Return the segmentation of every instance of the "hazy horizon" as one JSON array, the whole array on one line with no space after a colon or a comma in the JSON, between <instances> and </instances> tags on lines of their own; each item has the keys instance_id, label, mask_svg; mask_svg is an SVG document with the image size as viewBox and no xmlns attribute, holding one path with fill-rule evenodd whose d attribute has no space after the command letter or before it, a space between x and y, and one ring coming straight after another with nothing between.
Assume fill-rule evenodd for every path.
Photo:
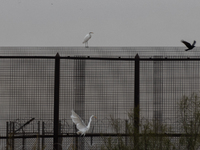
<instances>
[{"instance_id":1,"label":"hazy horizon","mask_svg":"<svg viewBox=\"0 0 200 150\"><path fill-rule=\"evenodd\" d=\"M41 1L35 0L36 1L28 0L6 1L2 0L0 7L1 16L0 35L1 46L81 46L85 46L82 43L84 37L88 32L92 31L94 32L88 46L100 47L99 46L123 47L142 46L184 46L180 41L183 39L191 43L196 39L198 45L200 20L198 16L200 13L200 1L195 0L191 1L184 0L180 1L175 1L171 0L167 1L151 0L136 1L128 0L123 1L117 0L103 1L94 1L90 0L80 1L71 1L73 0L63 1L45 0Z\"/></svg>"}]
</instances>

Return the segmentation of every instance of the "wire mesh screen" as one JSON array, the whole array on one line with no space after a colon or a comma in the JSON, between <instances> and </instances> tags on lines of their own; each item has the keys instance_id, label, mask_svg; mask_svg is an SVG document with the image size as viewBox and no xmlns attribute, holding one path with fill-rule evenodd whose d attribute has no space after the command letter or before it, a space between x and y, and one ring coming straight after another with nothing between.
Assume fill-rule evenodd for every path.
<instances>
[{"instance_id":1,"label":"wire mesh screen","mask_svg":"<svg viewBox=\"0 0 200 150\"><path fill-rule=\"evenodd\" d=\"M0 100L1 106L0 112L1 116L0 121L0 128L1 144L3 148L20 149L27 149L30 147L37 149L52 149L55 135L54 119L55 108L54 106L55 102L59 102L59 129L59 136L58 145L64 149L99 149L104 143L104 137L111 135L115 140L117 137L116 130L113 127L113 120L120 124L120 129L117 133L123 135L123 140L128 146L130 139L127 135L127 124L132 122L128 113L135 109L134 99L135 95L135 83L136 77L135 73L136 67L135 59L110 58L66 57L60 57L60 74L59 101L55 101L55 57L39 57L24 58L26 57L6 58L1 57L0 60ZM200 63L199 59L193 60L177 58L169 60L161 57L156 57L149 59L139 59L139 65L140 97L139 110L140 124L145 120L149 120L153 122L155 133L161 133L160 123L169 125L171 130L167 130L165 134L184 134L185 132L181 123L180 102L184 97L194 95L194 93L199 94L199 87ZM73 109L84 121L87 125L91 115L95 115L97 119L93 118L89 132L83 137L78 137L76 128L70 117ZM171 140L178 143L179 137L174 136ZM197 109L194 103L187 108ZM188 121L192 118L195 114L189 113ZM143 134L143 128L140 128L140 134ZM195 96L190 97L195 100Z\"/></svg>"},{"instance_id":2,"label":"wire mesh screen","mask_svg":"<svg viewBox=\"0 0 200 150\"><path fill-rule=\"evenodd\" d=\"M199 81L200 61L140 61L140 74L141 72L140 81L140 108L141 120L146 118L154 121L161 124L163 123L169 125L173 128L172 133L182 133L180 126L180 111L179 113L180 101L184 95L189 96L195 93L199 94Z\"/></svg>"},{"instance_id":3,"label":"wire mesh screen","mask_svg":"<svg viewBox=\"0 0 200 150\"><path fill-rule=\"evenodd\" d=\"M0 59L0 85L1 83L0 90L0 111L1 115L0 124L0 135L3 136L5 135L6 131L6 120L10 119L9 118L9 108L10 92L10 60Z\"/></svg>"},{"instance_id":4,"label":"wire mesh screen","mask_svg":"<svg viewBox=\"0 0 200 150\"><path fill-rule=\"evenodd\" d=\"M9 118L10 120L30 118L34 118L38 120L53 119L53 114L54 82L54 60L48 59L12 59L10 62L10 87L9 91L10 95L10 105Z\"/></svg>"},{"instance_id":5,"label":"wire mesh screen","mask_svg":"<svg viewBox=\"0 0 200 150\"><path fill-rule=\"evenodd\" d=\"M91 115L97 116L97 120L93 119L92 126L95 126L92 132L95 133L112 133L110 122L111 117L120 119L124 120L128 118L127 112L134 107L134 61L124 61L102 60L68 59L61 59L61 73L60 77L61 79L60 86L61 90L60 97L60 119L68 119L67 124L69 127L69 133L74 133L73 128L73 123L70 117L72 108L87 124Z\"/></svg>"},{"instance_id":6,"label":"wire mesh screen","mask_svg":"<svg viewBox=\"0 0 200 150\"><path fill-rule=\"evenodd\" d=\"M0 69L1 97L0 95L1 109L0 108L1 117L0 126L1 136L8 136L9 141L4 141L3 146L5 149L5 145L7 145L7 148L17 149L21 149L24 142L23 148L36 144L37 138L23 140L18 138L19 139L12 140L13 135L17 136L36 135L40 135L41 122L45 122L53 119L54 89L54 59L37 59L11 58L6 59L0 59ZM51 135L53 129L51 127Z\"/></svg>"}]
</instances>

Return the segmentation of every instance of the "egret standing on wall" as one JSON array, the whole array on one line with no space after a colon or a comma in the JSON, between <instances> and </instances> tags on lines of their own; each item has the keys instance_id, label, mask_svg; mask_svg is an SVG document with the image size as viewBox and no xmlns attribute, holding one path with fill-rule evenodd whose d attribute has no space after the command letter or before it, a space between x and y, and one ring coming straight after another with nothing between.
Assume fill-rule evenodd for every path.
<instances>
[{"instance_id":1,"label":"egret standing on wall","mask_svg":"<svg viewBox=\"0 0 200 150\"><path fill-rule=\"evenodd\" d=\"M88 132L90 128L90 124L92 120L92 117L95 117L97 119L94 115L91 116L89 122L87 126L85 124L78 114L76 114L72 109L72 113L71 117L72 121L76 124L76 128L80 131L77 132L77 134L80 134L85 136L86 132Z\"/></svg>"},{"instance_id":2,"label":"egret standing on wall","mask_svg":"<svg viewBox=\"0 0 200 150\"><path fill-rule=\"evenodd\" d=\"M93 32L89 32L84 38L83 44L84 43L85 43L85 47L88 48L88 42L91 37L92 37L91 34L95 34Z\"/></svg>"}]
</instances>

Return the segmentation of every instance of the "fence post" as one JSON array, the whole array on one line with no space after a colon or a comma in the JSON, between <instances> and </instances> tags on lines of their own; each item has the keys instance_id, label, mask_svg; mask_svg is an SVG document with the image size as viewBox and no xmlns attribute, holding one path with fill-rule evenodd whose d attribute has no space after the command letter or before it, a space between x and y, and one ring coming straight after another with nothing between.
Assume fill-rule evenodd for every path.
<instances>
[{"instance_id":1,"label":"fence post","mask_svg":"<svg viewBox=\"0 0 200 150\"><path fill-rule=\"evenodd\" d=\"M14 136L15 132L14 134L15 128L15 122L12 122L12 127L11 125L12 129L11 131L13 132L11 132L12 134L11 138L12 136L12 148L10 149L14 150L15 146L15 142L14 138L15 134Z\"/></svg>"},{"instance_id":2,"label":"fence post","mask_svg":"<svg viewBox=\"0 0 200 150\"><path fill-rule=\"evenodd\" d=\"M38 145L38 150L40 150L40 145L41 147L40 142L40 138L39 136L37 141ZM40 135L40 121L38 121L38 133L36 134Z\"/></svg>"},{"instance_id":3,"label":"fence post","mask_svg":"<svg viewBox=\"0 0 200 150\"><path fill-rule=\"evenodd\" d=\"M44 149L45 145L45 137L44 139L45 132L45 128L44 130L45 126L45 124L46 123L42 122L42 149Z\"/></svg>"},{"instance_id":4,"label":"fence post","mask_svg":"<svg viewBox=\"0 0 200 150\"><path fill-rule=\"evenodd\" d=\"M9 137L9 122L6 122L6 150L8 150L9 140L8 141Z\"/></svg>"},{"instance_id":5,"label":"fence post","mask_svg":"<svg viewBox=\"0 0 200 150\"><path fill-rule=\"evenodd\" d=\"M138 54L135 57L135 76L134 81L135 79L134 84L135 84L134 87L134 149L137 149L137 145L139 141L139 114L140 113L139 110L139 101L140 95L139 97L140 91L140 81L139 83L140 79L140 58Z\"/></svg>"},{"instance_id":6,"label":"fence post","mask_svg":"<svg viewBox=\"0 0 200 150\"><path fill-rule=\"evenodd\" d=\"M54 133L53 144L54 150L59 150L58 142L59 142L58 138L59 128L59 92L60 76L60 56L58 52L55 57L55 69L54 84Z\"/></svg>"},{"instance_id":7,"label":"fence post","mask_svg":"<svg viewBox=\"0 0 200 150\"><path fill-rule=\"evenodd\" d=\"M128 129L127 130L128 126L128 120L126 118L125 123L125 135L126 133L125 140L125 144L127 147L127 141Z\"/></svg>"}]
</instances>

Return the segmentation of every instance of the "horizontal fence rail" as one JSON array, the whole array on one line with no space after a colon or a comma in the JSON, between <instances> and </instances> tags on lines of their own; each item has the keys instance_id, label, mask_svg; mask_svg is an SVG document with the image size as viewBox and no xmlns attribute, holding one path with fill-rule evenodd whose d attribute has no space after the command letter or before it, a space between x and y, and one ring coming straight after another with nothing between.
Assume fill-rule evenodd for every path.
<instances>
[{"instance_id":1,"label":"horizontal fence rail","mask_svg":"<svg viewBox=\"0 0 200 150\"><path fill-rule=\"evenodd\" d=\"M188 61L186 60L196 61L200 60L200 58L198 57L168 57L156 56L156 59L155 57L143 58L139 58L140 61ZM117 60L121 61L119 60L135 61L135 57L131 58L121 57L98 57L84 56L86 57L78 56L59 56L60 59L84 59L89 60L87 59L96 60ZM55 56L0 56L0 59L55 59Z\"/></svg>"},{"instance_id":2,"label":"horizontal fence rail","mask_svg":"<svg viewBox=\"0 0 200 150\"><path fill-rule=\"evenodd\" d=\"M8 139L8 138L10 139L15 138L13 139L17 138L15 139L28 138L32 138L30 139L35 138L54 138L54 136L52 135L25 135L27 136L22 136L6 137L0 137L0 139ZM139 134L139 136L151 136L166 137L189 137L194 135L190 134L155 134L151 133L146 135L142 134ZM106 137L111 137L126 136L130 136L130 134L97 134L99 133L91 134L89 133L84 136L85 137L103 137L101 138ZM80 135L74 134L71 134L67 135L58 135L58 137L66 137L64 138L71 137L79 137L80 139Z\"/></svg>"}]
</instances>

